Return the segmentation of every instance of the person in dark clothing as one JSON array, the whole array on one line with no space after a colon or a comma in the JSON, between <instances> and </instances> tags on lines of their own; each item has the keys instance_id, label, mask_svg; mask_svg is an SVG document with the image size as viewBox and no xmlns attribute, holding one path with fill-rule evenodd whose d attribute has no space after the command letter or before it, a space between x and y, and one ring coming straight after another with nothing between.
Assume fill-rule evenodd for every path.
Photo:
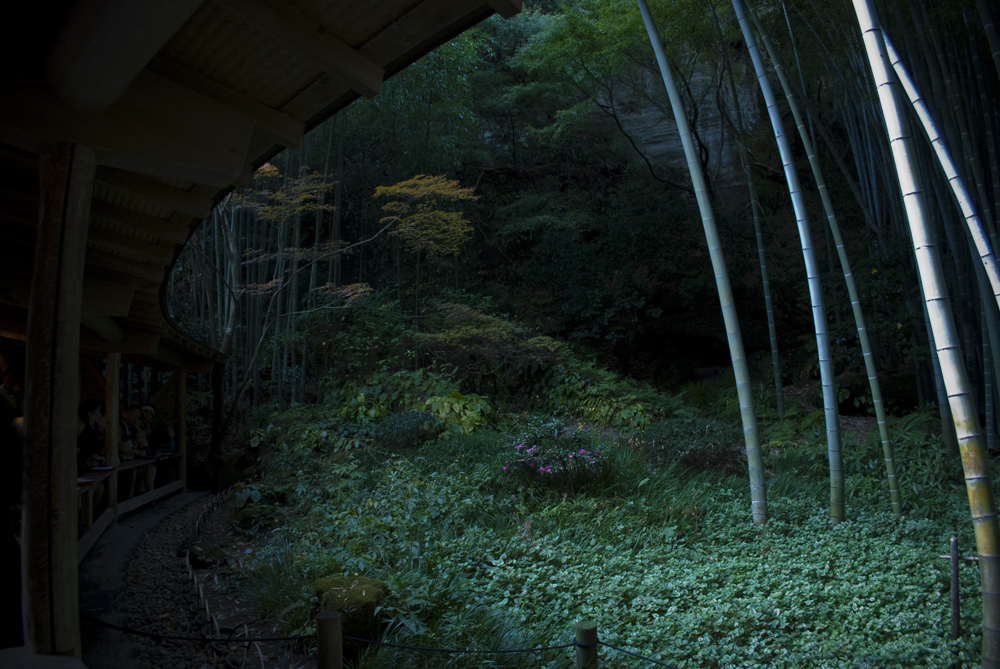
<instances>
[{"instance_id":1,"label":"person in dark clothing","mask_svg":"<svg viewBox=\"0 0 1000 669\"><path fill-rule=\"evenodd\" d=\"M103 406L99 400L92 398L88 398L81 402L78 412L78 425L82 424L82 428L78 428L77 447L78 470L82 472L104 463L106 421Z\"/></svg>"}]
</instances>

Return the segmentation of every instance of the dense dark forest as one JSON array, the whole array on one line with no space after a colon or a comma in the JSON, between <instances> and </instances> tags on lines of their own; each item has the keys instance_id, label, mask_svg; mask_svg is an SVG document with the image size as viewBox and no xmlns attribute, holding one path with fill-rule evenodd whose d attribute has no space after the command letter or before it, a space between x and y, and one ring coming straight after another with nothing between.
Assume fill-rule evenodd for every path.
<instances>
[{"instance_id":1,"label":"dense dark forest","mask_svg":"<svg viewBox=\"0 0 1000 669\"><path fill-rule=\"evenodd\" d=\"M579 615L603 616L623 644L686 666L959 666L1000 661L1000 599L979 594L974 574L963 572L963 602L977 632L949 642L942 632L947 584L935 559L952 533L973 544L962 474L971 504L984 591L999 553L988 454L996 452L1000 373L999 280L993 255L1000 198L1000 10L987 0L876 3L882 30L867 31L849 2L675 2L583 2L529 3L515 19L486 21L387 81L377 98L357 101L310 132L300 149L281 153L217 206L177 261L168 291L173 320L229 357L193 387L206 419L193 428L207 475L220 487L236 483L240 532L282 531L278 541L260 539L256 576L243 583L292 632L313 624L309 606L294 607L322 577L356 571L391 584L377 632L398 639L469 646L543 645ZM358 666L417 666L416 659L376 649L358 656ZM610 581L588 531L610 550L629 587ZM901 114L893 118L881 92L891 83ZM885 82L870 62L884 54ZM314 503L324 526L308 521Z\"/></svg>"}]
</instances>

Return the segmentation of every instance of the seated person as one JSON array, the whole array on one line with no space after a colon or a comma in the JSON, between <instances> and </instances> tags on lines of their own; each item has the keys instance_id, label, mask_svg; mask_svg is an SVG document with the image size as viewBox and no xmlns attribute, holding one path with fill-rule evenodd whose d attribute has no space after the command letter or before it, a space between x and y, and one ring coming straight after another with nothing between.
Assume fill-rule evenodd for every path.
<instances>
[{"instance_id":1,"label":"seated person","mask_svg":"<svg viewBox=\"0 0 1000 669\"><path fill-rule=\"evenodd\" d=\"M82 472L104 464L106 418L105 418L103 405L99 400L92 398L87 398L80 403L78 411L77 446L78 464L78 470Z\"/></svg>"},{"instance_id":2,"label":"seated person","mask_svg":"<svg viewBox=\"0 0 1000 669\"><path fill-rule=\"evenodd\" d=\"M138 404L128 404L120 413L120 437L119 448L122 460L131 460L137 457L145 457L147 453L147 443L139 425L141 410Z\"/></svg>"},{"instance_id":3,"label":"seated person","mask_svg":"<svg viewBox=\"0 0 1000 669\"><path fill-rule=\"evenodd\" d=\"M95 468L103 465L105 461L105 429L106 423L102 403L98 400L89 398L82 401L78 409L77 436L77 451L78 471L81 475ZM104 495L104 484L96 483L93 493L93 502L95 506L99 504Z\"/></svg>"},{"instance_id":4,"label":"seated person","mask_svg":"<svg viewBox=\"0 0 1000 669\"><path fill-rule=\"evenodd\" d=\"M140 428L142 413L140 405L134 403L128 405L122 410L120 423L121 435L119 446L122 461L131 460L137 457L147 457L151 452L146 436ZM152 490L156 469L155 465L150 464L143 467L143 478L139 480L139 493ZM129 492L130 497L135 490L136 479L133 477Z\"/></svg>"},{"instance_id":5,"label":"seated person","mask_svg":"<svg viewBox=\"0 0 1000 669\"><path fill-rule=\"evenodd\" d=\"M147 404L141 407L142 419L139 424L141 430L145 433L148 443L155 452L174 453L177 449L174 430L164 419L156 417L154 406Z\"/></svg>"}]
</instances>

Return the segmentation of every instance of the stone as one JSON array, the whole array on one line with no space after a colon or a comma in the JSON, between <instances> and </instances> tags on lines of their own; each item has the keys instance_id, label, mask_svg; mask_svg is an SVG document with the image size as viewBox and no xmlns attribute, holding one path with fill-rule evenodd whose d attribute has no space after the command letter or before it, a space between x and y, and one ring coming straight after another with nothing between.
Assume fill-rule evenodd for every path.
<instances>
[{"instance_id":1,"label":"stone","mask_svg":"<svg viewBox=\"0 0 1000 669\"><path fill-rule=\"evenodd\" d=\"M190 561L192 566L196 568L204 568L213 566L226 559L226 551L219 545L201 541L197 541L192 544L190 548Z\"/></svg>"},{"instance_id":2,"label":"stone","mask_svg":"<svg viewBox=\"0 0 1000 669\"><path fill-rule=\"evenodd\" d=\"M320 611L339 611L342 615L342 631L345 635L363 638L376 638L381 628L375 612L377 607L389 593L389 586L383 581L362 576L328 576L314 581L314 587L320 601Z\"/></svg>"}]
</instances>

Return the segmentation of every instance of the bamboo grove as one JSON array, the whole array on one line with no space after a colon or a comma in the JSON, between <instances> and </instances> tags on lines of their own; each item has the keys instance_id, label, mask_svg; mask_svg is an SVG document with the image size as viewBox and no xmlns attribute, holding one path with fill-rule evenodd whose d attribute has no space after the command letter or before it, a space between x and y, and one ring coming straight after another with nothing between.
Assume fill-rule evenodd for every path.
<instances>
[{"instance_id":1,"label":"bamboo grove","mask_svg":"<svg viewBox=\"0 0 1000 669\"><path fill-rule=\"evenodd\" d=\"M913 368L918 403L937 406L945 448L963 464L976 535L984 598L983 666L1000 667L1000 539L986 457L997 450L1000 407L1000 277L995 257L1000 197L1000 9L987 0L915 1L718 0L665 2L588 0L527 10L508 26L490 25L446 45L388 85L379 99L353 105L310 134L301 149L281 155L222 203L186 247L169 286L176 319L230 357L212 378L218 415L212 441L221 442L229 420L245 407L315 401L333 361L346 353L331 347L341 315L375 290L417 317L423 296L446 290L481 290L542 276L523 270L525 243L558 218L516 189L557 164L571 174L589 159L613 172L608 158L582 158L584 144L593 154L614 149L633 175L698 209L715 281L743 420L754 524L768 521L766 490L741 318L765 320L771 390L780 415L783 404L777 277L793 262L803 279L796 283L802 312L810 314L812 342L808 345L820 380L830 472L830 523L851 516L844 488L836 357L859 352L868 391L854 402L870 407L877 420L884 459L886 505L898 516L905 515L879 373L904 355ZM634 105L652 106L680 141L687 170L668 170L654 160L637 129ZM731 287L729 264L755 257L756 292ZM733 220L745 228L754 252L726 246ZM773 238L795 238L796 255L784 250L775 265ZM723 154L732 156L734 178L725 185ZM563 176L548 194L556 199L573 177Z\"/></svg>"}]
</instances>

